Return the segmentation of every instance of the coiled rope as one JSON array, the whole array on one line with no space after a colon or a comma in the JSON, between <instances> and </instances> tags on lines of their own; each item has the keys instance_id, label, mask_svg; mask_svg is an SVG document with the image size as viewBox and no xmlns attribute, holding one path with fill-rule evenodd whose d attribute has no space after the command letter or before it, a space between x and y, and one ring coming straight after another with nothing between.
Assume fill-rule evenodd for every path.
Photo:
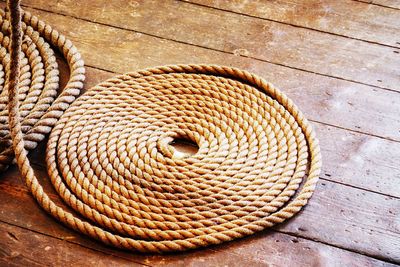
<instances>
[{"instance_id":1,"label":"coiled rope","mask_svg":"<svg viewBox=\"0 0 400 267\"><path fill-rule=\"evenodd\" d=\"M59 195L79 216L78 217L56 205L43 190L30 166L24 146L18 107L18 62L20 34L18 1L9 1L13 5L12 20L11 78L9 84L9 110L11 131L17 163L27 185L38 202L46 211L71 228L113 246L143 252L181 251L224 242L252 234L290 218L303 207L311 196L317 183L321 165L319 145L311 126L291 100L260 77L239 69L210 65L184 65L160 67L121 75L103 82L86 92L65 111L50 134L46 155L49 176ZM179 137L197 143L199 149L196 154L176 157L170 143Z\"/></svg>"},{"instance_id":2,"label":"coiled rope","mask_svg":"<svg viewBox=\"0 0 400 267\"><path fill-rule=\"evenodd\" d=\"M22 53L19 53L20 71L18 97L20 104L20 117L22 130L24 137L26 149L34 149L37 145L51 130L70 103L72 103L79 94L83 86L84 76L83 62L77 50L70 41L42 21L33 16L28 12L23 12L21 27L23 34L23 39L21 45ZM4 171L13 162L14 157L9 130L7 105L8 101L8 90L4 87L10 83L10 60L10 55L8 51L10 47L10 22L5 12L0 9L0 127L0 171ZM51 46L58 48L65 58L70 68L70 75L68 83L62 93L57 97L59 86L59 72L55 54Z\"/></svg>"}]
</instances>

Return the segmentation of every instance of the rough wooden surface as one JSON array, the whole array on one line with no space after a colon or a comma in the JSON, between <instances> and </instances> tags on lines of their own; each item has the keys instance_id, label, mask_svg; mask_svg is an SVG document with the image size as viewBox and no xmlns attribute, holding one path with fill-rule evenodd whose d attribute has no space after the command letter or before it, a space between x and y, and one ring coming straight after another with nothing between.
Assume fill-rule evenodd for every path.
<instances>
[{"instance_id":1,"label":"rough wooden surface","mask_svg":"<svg viewBox=\"0 0 400 267\"><path fill-rule=\"evenodd\" d=\"M81 8L72 1L64 1L51 5L45 0L25 1L42 9L51 10L96 22L108 24L126 29L131 29L144 33L151 34L182 43L194 44L198 46L220 51L242 55L263 61L300 69L310 72L373 85L398 91L398 78L400 74L400 70L391 68L399 60L400 55L393 52L394 48L369 43L357 40L275 22L204 7L178 1L157 1L129 2L126 8L121 8L121 2L117 0L105 1L91 1L91 8ZM129 41L121 36L120 42ZM220 1L226 3L231 1Z\"/></svg>"},{"instance_id":2,"label":"rough wooden surface","mask_svg":"<svg viewBox=\"0 0 400 267\"><path fill-rule=\"evenodd\" d=\"M400 127L400 45L399 41L400 13L394 0L375 0L370 4L359 1L299 1L217 1L205 0L175 1L87 1L84 6L70 0L56 1L24 0L24 7L72 39L81 52L88 66L86 88L118 73L154 66L177 63L214 63L240 67L261 75L287 93L312 121L320 139L324 162L321 181L309 205L297 216L284 225L239 241L183 254L161 255L142 255L120 251L100 245L61 226L41 210L32 199L23 184L15 167L0 175L0 265L99 265L202 266L266 266L386 266L400 263ZM45 171L44 157L45 141L31 155L46 191L53 192Z\"/></svg>"},{"instance_id":3,"label":"rough wooden surface","mask_svg":"<svg viewBox=\"0 0 400 267\"><path fill-rule=\"evenodd\" d=\"M87 248L120 257L140 264L157 265L167 263L173 266L190 264L194 265L201 264L237 266L247 265L251 266L262 265L269 263L284 266L291 262L299 262L303 266L318 265L317 263L326 263L327 265L342 264L346 266L360 263L364 266L387 265L387 263L341 249L319 242L309 236L311 231L321 231L322 222L312 226L317 229L310 229L306 224L315 223L315 218L307 219L308 215L304 214L300 215L307 222L294 225L295 229L288 229L291 223L276 231L268 231L239 241L210 248L181 254L167 255L140 255L119 251L100 245L65 228L51 218L44 212L40 210L23 185L15 171L15 166L4 175L0 187L0 203L5 203L0 213L0 221L52 237ZM354 235L362 233L366 224L360 225L358 232L356 226L351 229L351 224L345 222L338 225L333 231L338 231L337 236L342 234L341 227L348 232L354 231ZM55 200L56 197L46 177L45 170L42 166L35 168L47 190ZM328 218L330 223L334 224L341 221ZM351 216L351 209L347 209L345 213ZM326 190L326 183L318 190ZM332 205L333 199L324 205ZM359 242L356 237L352 242ZM322 233L329 234L322 229ZM353 220L349 218L347 222ZM36 212L31 213L32 209ZM371 215L372 211L367 213Z\"/></svg>"},{"instance_id":4,"label":"rough wooden surface","mask_svg":"<svg viewBox=\"0 0 400 267\"><path fill-rule=\"evenodd\" d=\"M355 0L357 1L370 4L373 5L389 8L396 10L400 10L400 2L397 0Z\"/></svg>"},{"instance_id":5,"label":"rough wooden surface","mask_svg":"<svg viewBox=\"0 0 400 267\"><path fill-rule=\"evenodd\" d=\"M237 1L187 0L185 1L216 8L226 10L251 16L316 30L330 33L352 38L399 48L400 44L397 34L400 29L400 24L397 11L379 6L400 6L398 0L361 0L366 2L375 3L375 5L367 5L353 1L340 0L336 1L332 1L310 0L306 1L298 0L289 0L265 1L261 0L251 1Z\"/></svg>"},{"instance_id":6,"label":"rough wooden surface","mask_svg":"<svg viewBox=\"0 0 400 267\"><path fill-rule=\"evenodd\" d=\"M119 266L132 266L131 262L111 255L106 253L103 253L67 242L54 237L48 236L6 223L0 222L0 266L49 266L53 265L58 266L85 266L89 265L94 266L108 266L113 265L117 261Z\"/></svg>"}]
</instances>

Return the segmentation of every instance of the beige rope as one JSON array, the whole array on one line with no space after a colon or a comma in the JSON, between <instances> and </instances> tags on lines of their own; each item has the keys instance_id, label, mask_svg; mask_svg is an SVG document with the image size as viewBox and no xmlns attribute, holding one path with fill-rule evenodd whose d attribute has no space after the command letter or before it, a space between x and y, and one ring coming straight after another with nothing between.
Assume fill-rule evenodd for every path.
<instances>
[{"instance_id":1,"label":"beige rope","mask_svg":"<svg viewBox=\"0 0 400 267\"><path fill-rule=\"evenodd\" d=\"M57 219L73 229L115 247L147 252L181 251L221 243L252 234L290 218L304 206L312 194L318 179L321 163L318 142L310 125L292 101L266 81L248 72L233 68L210 65L181 65L162 67L120 75L92 88L72 104L61 117L50 134L46 156L49 176L59 195L79 216L74 215L55 204L43 190L29 164L23 142L18 107L16 79L10 81L9 91L10 126L17 162L28 187L40 205ZM198 153L181 158L174 157L174 150L169 144L176 138L188 139L200 146ZM11 55L18 60L17 45L18 38L15 38L14 50ZM12 73L16 73L18 65L15 59ZM12 27L17 34L18 24ZM15 11L14 20L19 19Z\"/></svg>"},{"instance_id":2,"label":"beige rope","mask_svg":"<svg viewBox=\"0 0 400 267\"><path fill-rule=\"evenodd\" d=\"M70 41L28 12L24 12L22 25L23 37L21 46L22 52L20 56L20 77L19 86L20 116L26 149L34 149L37 145L53 127L65 109L75 100L83 86L84 76L84 67L80 55ZM0 171L4 171L14 160L14 154L11 145L11 139L9 133L7 104L8 102L7 89L3 87L9 83L10 71L10 56L8 52L10 44L10 23L7 15L4 11L0 9L0 126ZM56 99L59 87L59 72L54 50L50 46L58 48L65 58L70 68L70 77L68 83L60 96Z\"/></svg>"}]
</instances>

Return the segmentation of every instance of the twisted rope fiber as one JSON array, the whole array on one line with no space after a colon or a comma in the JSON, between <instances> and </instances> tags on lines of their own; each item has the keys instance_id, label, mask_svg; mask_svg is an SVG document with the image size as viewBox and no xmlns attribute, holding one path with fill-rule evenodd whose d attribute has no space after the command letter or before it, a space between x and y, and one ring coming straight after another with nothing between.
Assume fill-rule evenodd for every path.
<instances>
[{"instance_id":1,"label":"twisted rope fiber","mask_svg":"<svg viewBox=\"0 0 400 267\"><path fill-rule=\"evenodd\" d=\"M21 44L20 62L19 91L18 96L20 103L20 115L22 130L24 137L26 149L34 149L41 140L48 134L70 103L72 103L79 94L83 86L84 74L83 62L77 50L69 40L28 12L24 12L21 25L23 40ZM0 9L0 130L0 171L4 171L15 160L9 131L7 103L8 99L6 86L10 83L9 79L10 75L10 56L8 52L10 44L10 22L8 18L9 14ZM59 72L55 54L50 45L59 49L64 56L70 68L70 75L69 80L62 93L57 97L59 85Z\"/></svg>"},{"instance_id":2,"label":"twisted rope fiber","mask_svg":"<svg viewBox=\"0 0 400 267\"><path fill-rule=\"evenodd\" d=\"M238 69L211 65L179 65L162 67L124 74L108 80L87 91L66 110L50 134L46 155L49 177L60 196L80 217L76 216L54 203L43 190L30 166L23 140L18 107L19 47L20 42L18 1L10 1L12 7L12 24L11 77L9 85L9 111L11 131L17 164L33 195L42 207L57 219L73 229L115 247L145 252L181 251L224 242L252 234L290 218L303 207L311 196L317 183L321 165L319 145L311 126L291 100L273 86L257 76ZM200 147L196 154L178 158L169 143L178 138L194 141Z\"/></svg>"}]
</instances>

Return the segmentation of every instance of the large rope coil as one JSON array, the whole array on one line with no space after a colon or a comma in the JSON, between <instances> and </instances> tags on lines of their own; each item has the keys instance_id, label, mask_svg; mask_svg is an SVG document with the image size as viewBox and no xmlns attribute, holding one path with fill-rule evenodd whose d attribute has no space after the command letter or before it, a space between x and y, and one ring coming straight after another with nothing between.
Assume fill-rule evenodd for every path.
<instances>
[{"instance_id":1,"label":"large rope coil","mask_svg":"<svg viewBox=\"0 0 400 267\"><path fill-rule=\"evenodd\" d=\"M73 229L115 247L145 252L181 251L221 243L249 235L282 222L296 214L307 202L315 188L321 168L320 152L318 142L309 123L289 98L258 76L238 69L211 65L176 65L150 69L121 75L106 81L87 91L68 108L54 126L48 141L46 156L49 177L61 198L74 210L74 214L63 209L50 199L37 180L26 156L18 108L17 79L10 82L9 106L11 131L17 163L33 195L41 206L57 219ZM198 153L177 158L171 143L177 139L186 139L198 144ZM18 60L18 45L11 54ZM14 30L16 44L18 40L17 23ZM18 71L17 64L11 68L13 73ZM14 18L18 19L18 12L14 11Z\"/></svg>"}]
</instances>

